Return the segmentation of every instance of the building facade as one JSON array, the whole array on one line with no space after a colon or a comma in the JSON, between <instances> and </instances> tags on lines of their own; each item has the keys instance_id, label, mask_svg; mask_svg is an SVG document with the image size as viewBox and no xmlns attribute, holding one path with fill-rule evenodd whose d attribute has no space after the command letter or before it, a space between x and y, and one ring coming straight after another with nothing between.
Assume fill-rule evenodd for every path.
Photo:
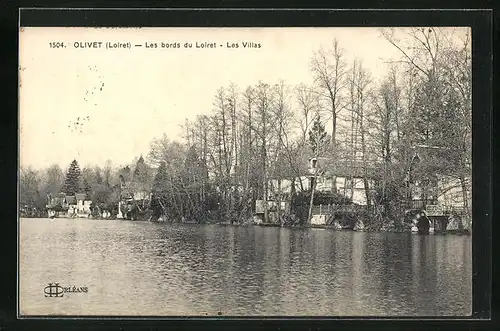
<instances>
[{"instance_id":1,"label":"building facade","mask_svg":"<svg viewBox=\"0 0 500 331\"><path fill-rule=\"evenodd\" d=\"M311 190L316 179L316 192L332 192L343 195L345 197L352 200L353 203L361 205L367 205L365 182L361 165L357 163L353 165L346 162L332 162L327 158L310 158L308 164L307 171L301 176L297 177L293 180L295 187L295 191ZM278 187L281 187L280 193L286 195L291 193L292 185L292 180L288 179L274 179L270 181L270 191L276 195L278 191ZM367 176L368 189L371 194L375 186L374 173L373 169L369 169Z\"/></svg>"}]
</instances>

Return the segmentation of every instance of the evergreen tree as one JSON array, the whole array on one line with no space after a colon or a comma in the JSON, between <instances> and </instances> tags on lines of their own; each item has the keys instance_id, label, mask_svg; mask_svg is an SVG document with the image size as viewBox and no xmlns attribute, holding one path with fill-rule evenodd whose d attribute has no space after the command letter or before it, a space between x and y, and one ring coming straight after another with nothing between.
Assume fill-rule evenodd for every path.
<instances>
[{"instance_id":1,"label":"evergreen tree","mask_svg":"<svg viewBox=\"0 0 500 331\"><path fill-rule=\"evenodd\" d=\"M80 177L81 173L80 168L77 161L73 160L70 165L68 171L66 175L66 178L63 191L64 190L65 194L69 195L73 195L79 191L80 185Z\"/></svg>"},{"instance_id":2,"label":"evergreen tree","mask_svg":"<svg viewBox=\"0 0 500 331\"><path fill-rule=\"evenodd\" d=\"M160 164L156 174L154 178L153 185L153 193L156 194L160 194L164 193L166 186L165 188L165 184L167 181L167 174L165 162L161 161Z\"/></svg>"},{"instance_id":3,"label":"evergreen tree","mask_svg":"<svg viewBox=\"0 0 500 331\"><path fill-rule=\"evenodd\" d=\"M309 132L309 143L313 152L314 156L319 156L324 150L328 142L327 136L327 132L325 130L325 126L321 122L320 116L318 115L315 120L313 126Z\"/></svg>"},{"instance_id":4,"label":"evergreen tree","mask_svg":"<svg viewBox=\"0 0 500 331\"><path fill-rule=\"evenodd\" d=\"M329 142L326 131L324 126L321 122L320 115L318 114L309 133L309 143L313 152L314 157L318 157L324 153L325 153ZM312 217L312 211L315 191L317 183L317 176L319 175L318 171L319 167L315 171L312 179L311 192L309 206L308 221L310 221Z\"/></svg>"},{"instance_id":5,"label":"evergreen tree","mask_svg":"<svg viewBox=\"0 0 500 331\"><path fill-rule=\"evenodd\" d=\"M145 162L141 154L136 164L132 178L132 187L133 191L146 192L150 191L151 187L149 172L149 169Z\"/></svg>"},{"instance_id":6,"label":"evergreen tree","mask_svg":"<svg viewBox=\"0 0 500 331\"><path fill-rule=\"evenodd\" d=\"M134 182L138 183L143 184L147 183L148 179L148 170L147 165L146 165L142 155L141 155L136 164L136 166L133 174L133 178Z\"/></svg>"}]
</instances>

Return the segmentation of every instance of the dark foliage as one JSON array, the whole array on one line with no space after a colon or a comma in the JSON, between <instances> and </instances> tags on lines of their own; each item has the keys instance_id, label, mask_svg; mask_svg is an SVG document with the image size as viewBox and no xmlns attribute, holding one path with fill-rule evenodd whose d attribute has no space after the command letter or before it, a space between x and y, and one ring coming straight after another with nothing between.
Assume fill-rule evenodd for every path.
<instances>
[{"instance_id":1,"label":"dark foliage","mask_svg":"<svg viewBox=\"0 0 500 331\"><path fill-rule=\"evenodd\" d=\"M68 171L66 175L66 178L63 190L66 195L73 195L79 192L80 190L80 179L81 171L77 161L73 160L70 165Z\"/></svg>"}]
</instances>

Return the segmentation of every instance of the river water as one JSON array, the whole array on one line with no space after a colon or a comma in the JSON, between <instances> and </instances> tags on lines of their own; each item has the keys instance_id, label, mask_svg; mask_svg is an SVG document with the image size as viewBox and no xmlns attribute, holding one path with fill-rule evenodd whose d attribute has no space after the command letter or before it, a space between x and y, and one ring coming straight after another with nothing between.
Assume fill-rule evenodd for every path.
<instances>
[{"instance_id":1,"label":"river water","mask_svg":"<svg viewBox=\"0 0 500 331\"><path fill-rule=\"evenodd\" d=\"M20 219L20 273L19 277L20 315L151 315L252 316L463 316L471 314L472 288L472 241L470 236L343 232L319 229L292 229L251 226L241 227L202 225L163 224L114 220L64 219ZM63 293L63 297L45 297L44 288L52 281L64 287L88 287L88 292Z\"/></svg>"}]
</instances>

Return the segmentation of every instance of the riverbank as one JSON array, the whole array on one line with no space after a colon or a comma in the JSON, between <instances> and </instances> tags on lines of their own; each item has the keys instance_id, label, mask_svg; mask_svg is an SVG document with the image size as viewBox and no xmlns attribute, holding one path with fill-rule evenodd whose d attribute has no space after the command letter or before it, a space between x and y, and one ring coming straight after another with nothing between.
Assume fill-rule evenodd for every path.
<instances>
[{"instance_id":1,"label":"riverbank","mask_svg":"<svg viewBox=\"0 0 500 331\"><path fill-rule=\"evenodd\" d=\"M299 224L295 225L274 223L254 222L235 222L211 220L206 222L172 221L152 221L144 219L145 220L131 220L121 219L114 217L107 218L85 217L77 217L73 218L69 217L56 217L55 219L86 220L112 220L132 222L146 222L172 224L201 225L205 224L208 225L227 226L232 227L247 227L251 226L264 227L278 227L294 229L323 229L333 231L349 231L373 233L418 233L411 230L411 227L406 227L403 229L396 229L395 227L387 226L376 229L368 227L353 227L342 227L338 225L323 225L307 224L309 225ZM452 230L438 231L432 231L428 234L445 235L471 235L471 231L467 229L450 229ZM48 217L42 218L38 217L37 219L54 219ZM20 217L23 218L34 218L32 217Z\"/></svg>"},{"instance_id":2,"label":"riverbank","mask_svg":"<svg viewBox=\"0 0 500 331\"><path fill-rule=\"evenodd\" d=\"M238 224L216 223L211 223L226 226L249 226L272 227L294 228L299 229L323 229L332 231L347 232L353 232L382 233L413 233L417 234L419 232L413 232L410 230L382 229L378 230L370 229L340 228L335 226L302 225L298 226L288 226L277 224L270 223L268 224L264 223L258 224ZM428 234L445 235L449 234L456 235L471 235L471 231L466 229L462 230L454 230L436 231Z\"/></svg>"},{"instance_id":3,"label":"riverbank","mask_svg":"<svg viewBox=\"0 0 500 331\"><path fill-rule=\"evenodd\" d=\"M225 221L210 221L205 223L179 222L172 222L176 224L203 224L232 227L247 227L251 226L262 227L271 227L295 229L323 229L332 231L345 232L353 231L356 232L379 233L412 233L416 234L419 232L412 231L410 226L403 229L399 230L394 227L383 227L380 229L375 229L368 227L361 228L357 227L343 227L336 225L316 225L312 224L306 225L292 225L273 223L255 223L253 222L233 223ZM454 235L471 235L471 231L467 229L452 229L454 230L436 231L432 231L428 234L445 235L449 234Z\"/></svg>"}]
</instances>

